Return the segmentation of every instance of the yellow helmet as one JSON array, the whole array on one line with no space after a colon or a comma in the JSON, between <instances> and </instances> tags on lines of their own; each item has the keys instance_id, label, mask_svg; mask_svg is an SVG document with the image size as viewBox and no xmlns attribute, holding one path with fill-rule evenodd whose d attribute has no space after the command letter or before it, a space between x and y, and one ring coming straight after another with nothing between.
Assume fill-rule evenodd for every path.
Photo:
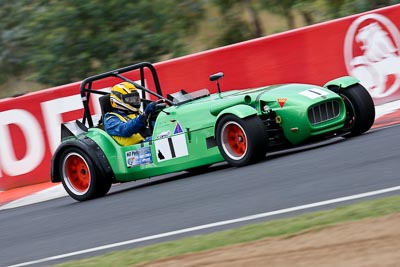
<instances>
[{"instance_id":1,"label":"yellow helmet","mask_svg":"<svg viewBox=\"0 0 400 267\"><path fill-rule=\"evenodd\" d=\"M113 86L111 92L110 96L110 100L112 107L117 108L115 109L126 110L136 112L138 112L140 108L141 102L139 92L138 92L136 87L131 83L127 82L123 82Z\"/></svg>"}]
</instances>

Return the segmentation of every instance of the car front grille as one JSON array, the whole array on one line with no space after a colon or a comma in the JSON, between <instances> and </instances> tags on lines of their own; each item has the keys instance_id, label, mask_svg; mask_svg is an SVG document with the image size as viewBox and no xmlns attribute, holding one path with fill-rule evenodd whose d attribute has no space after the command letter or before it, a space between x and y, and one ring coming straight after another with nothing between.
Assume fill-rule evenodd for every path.
<instances>
[{"instance_id":1,"label":"car front grille","mask_svg":"<svg viewBox=\"0 0 400 267\"><path fill-rule=\"evenodd\" d=\"M338 101L337 100L333 100L331 101L327 101L311 107L308 112L308 117L311 124L314 125L319 124L338 117L340 114L340 105Z\"/></svg>"}]
</instances>

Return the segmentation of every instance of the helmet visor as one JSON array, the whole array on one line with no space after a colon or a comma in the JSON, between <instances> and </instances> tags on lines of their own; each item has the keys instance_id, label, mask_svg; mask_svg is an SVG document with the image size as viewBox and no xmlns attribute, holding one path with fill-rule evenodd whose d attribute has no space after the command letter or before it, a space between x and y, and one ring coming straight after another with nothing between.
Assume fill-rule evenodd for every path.
<instances>
[{"instance_id":1,"label":"helmet visor","mask_svg":"<svg viewBox=\"0 0 400 267\"><path fill-rule=\"evenodd\" d=\"M134 92L132 93L126 94L122 96L122 101L123 99L124 103L131 105L134 107L139 108L141 103L140 97L138 92Z\"/></svg>"}]
</instances>

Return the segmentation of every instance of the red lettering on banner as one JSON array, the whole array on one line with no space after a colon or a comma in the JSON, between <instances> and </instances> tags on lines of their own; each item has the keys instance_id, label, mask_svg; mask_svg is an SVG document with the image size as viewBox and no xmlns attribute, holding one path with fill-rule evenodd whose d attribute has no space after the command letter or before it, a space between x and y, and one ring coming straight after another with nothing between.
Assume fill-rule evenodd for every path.
<instances>
[{"instance_id":1,"label":"red lettering on banner","mask_svg":"<svg viewBox=\"0 0 400 267\"><path fill-rule=\"evenodd\" d=\"M27 146L26 139L22 130L17 124L10 124L8 125L9 129L9 134L11 138L12 146L14 149L15 157L18 161L24 158L27 152Z\"/></svg>"}]
</instances>

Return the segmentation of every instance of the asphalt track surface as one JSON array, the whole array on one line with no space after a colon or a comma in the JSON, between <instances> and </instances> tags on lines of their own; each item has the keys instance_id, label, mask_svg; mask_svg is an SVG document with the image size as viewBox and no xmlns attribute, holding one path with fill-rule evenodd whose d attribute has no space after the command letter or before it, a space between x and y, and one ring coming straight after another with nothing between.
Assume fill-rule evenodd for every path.
<instances>
[{"instance_id":1,"label":"asphalt track surface","mask_svg":"<svg viewBox=\"0 0 400 267\"><path fill-rule=\"evenodd\" d=\"M27 264L32 261L120 242L159 234L243 217L263 213L384 189L398 187L400 183L400 125L373 130L359 137L341 140L333 144L295 153L267 157L263 162L241 168L234 168L224 164L211 167L207 173L190 176L184 172L126 184L113 187L111 192L104 198L80 203L66 197L22 207L0 211L0 266L46 266L61 262L102 254L109 251L125 249L183 237L211 232L243 225L332 207L400 193L397 189L389 193L309 208L256 219L169 236L96 251L34 264Z\"/></svg>"}]
</instances>

